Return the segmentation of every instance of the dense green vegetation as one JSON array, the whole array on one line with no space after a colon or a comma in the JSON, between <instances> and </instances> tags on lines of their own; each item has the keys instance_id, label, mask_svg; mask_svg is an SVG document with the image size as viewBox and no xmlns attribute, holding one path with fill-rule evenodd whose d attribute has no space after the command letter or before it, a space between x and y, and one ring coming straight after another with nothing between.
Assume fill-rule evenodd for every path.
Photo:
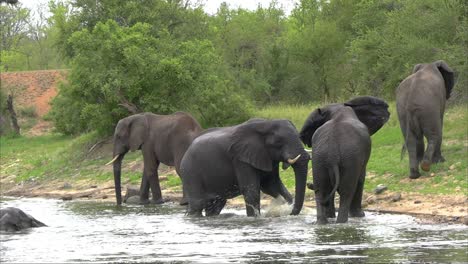
<instances>
[{"instance_id":1,"label":"dense green vegetation","mask_svg":"<svg viewBox=\"0 0 468 264\"><path fill-rule=\"evenodd\" d=\"M409 181L407 155L400 161L402 139L393 103L391 120L373 138L372 156L368 166L367 191L384 182L392 190L415 191L426 193L467 193L467 115L466 106L468 79L467 49L468 45L468 8L464 0L299 0L290 14L285 14L279 2L273 1L268 7L260 7L255 10L232 9L222 2L216 14L207 15L198 1L180 0L152 0L144 1L112 0L74 0L70 1L54 1L35 10L29 10L21 5L0 4L1 32L2 36L0 68L1 72L28 70L68 68L67 82L62 84L48 119L54 121L58 134L36 137L0 137L2 175L14 176L15 182L56 179L70 181L85 179L104 181L112 179L112 168L103 166L109 159L110 149L101 149L89 152L92 145L111 133L117 120L130 114L146 111L164 114L182 110L191 112L205 128L239 123L251 117L282 118L291 119L299 130L305 118L315 107L330 102L343 101L357 95L374 95L393 102L395 89L417 63L445 60L457 73L457 81L445 119L443 149L447 162L433 166L432 172L417 180ZM138 183L142 172L125 167L124 177L131 183ZM281 172L288 188L294 185L292 170ZM179 178L174 176L161 183L166 186L180 186ZM35 112L26 106L18 112L34 120ZM126 163L142 160L138 152L126 156ZM3 93L0 97L1 114L5 115Z\"/></svg>"},{"instance_id":2,"label":"dense green vegetation","mask_svg":"<svg viewBox=\"0 0 468 264\"><path fill-rule=\"evenodd\" d=\"M51 117L59 131L66 134L77 134L96 130L101 134L110 134L117 120L132 113L150 111L164 114L179 110L190 111L206 127L238 123L253 115L255 109L278 103L287 104L340 101L356 95L367 94L393 100L395 87L408 75L415 64L443 59L458 72L458 78L453 97L459 101L467 100L468 70L467 55L468 25L466 0L298 0L292 12L286 15L277 1L256 10L233 9L221 2L217 14L207 15L198 1L180 0L145 1L105 0L73 0L68 2L50 1L48 8L52 16L45 18L45 7L32 11L17 5L1 4L2 50L1 70L23 70L65 67L70 69L69 82L61 87L60 93L54 102Z\"/></svg>"},{"instance_id":3,"label":"dense green vegetation","mask_svg":"<svg viewBox=\"0 0 468 264\"><path fill-rule=\"evenodd\" d=\"M365 189L369 191L373 190L377 185L382 183L388 186L391 191L403 191L433 194L468 194L468 181L466 181L466 173L468 168L467 151L467 141L468 113L466 104L449 108L445 117L444 136L442 151L447 161L441 164L433 165L430 173L423 173L423 177L412 181L408 177L408 155L400 162L400 151L403 142L393 103L391 103L391 117L388 123L377 133L372 138L373 150L368 166L368 170ZM3 175L14 175L15 182L28 181L51 181L56 180L68 182L84 180L97 182L112 181L112 166L103 166L111 157L111 144L96 149L91 152L88 151L99 140L96 132L75 137L64 136L57 134L28 138L24 137L16 138L0 138L2 162L0 168ZM300 128L308 114L316 105L307 105L265 107L253 115L268 118L286 118L292 120L296 127ZM124 183L139 184L141 177L141 167L133 168L135 164L143 162L140 152L130 153L125 157L122 178ZM165 188L180 188L181 181L177 175L168 175L167 179L160 183ZM280 173L285 184L290 190L294 190L294 172L290 169ZM311 181L311 172L308 179Z\"/></svg>"}]
</instances>

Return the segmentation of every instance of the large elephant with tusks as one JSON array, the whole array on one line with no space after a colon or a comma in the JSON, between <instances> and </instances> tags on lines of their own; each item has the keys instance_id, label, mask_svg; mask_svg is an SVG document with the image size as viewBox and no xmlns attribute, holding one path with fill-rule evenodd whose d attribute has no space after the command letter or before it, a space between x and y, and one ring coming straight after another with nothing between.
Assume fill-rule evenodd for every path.
<instances>
[{"instance_id":1,"label":"large elephant with tusks","mask_svg":"<svg viewBox=\"0 0 468 264\"><path fill-rule=\"evenodd\" d=\"M192 216L202 216L203 209L206 216L214 216L219 214L225 205L227 200L240 195L244 196L247 216L256 216L260 214L260 191L275 197L282 196L290 203L294 201L279 177L279 162L292 166L295 174L295 199L291 214L295 215L299 214L303 206L308 163L309 159L300 141L298 132L291 122L287 120L275 120L253 119L236 126L210 129L195 139L184 156L181 165L181 170L184 190L187 194L189 203L188 214Z\"/></svg>"},{"instance_id":2,"label":"large elephant with tusks","mask_svg":"<svg viewBox=\"0 0 468 264\"><path fill-rule=\"evenodd\" d=\"M143 175L140 190L140 203L143 204L149 203L149 190L151 189L152 195L152 199L151 203L160 204L164 202L161 192L158 175L158 168L161 163L170 166L174 166L180 176L180 164L183 156L194 139L201 133L202 129L198 122L189 114L184 112L177 112L170 115L159 115L151 113L143 113L134 115L121 119L116 126L114 136L114 148L113 152L114 158L109 164L113 163L116 199L118 205L122 204L121 189L121 167L124 156L129 151L141 150L143 155L144 163ZM185 192L180 204L186 204Z\"/></svg>"}]
</instances>

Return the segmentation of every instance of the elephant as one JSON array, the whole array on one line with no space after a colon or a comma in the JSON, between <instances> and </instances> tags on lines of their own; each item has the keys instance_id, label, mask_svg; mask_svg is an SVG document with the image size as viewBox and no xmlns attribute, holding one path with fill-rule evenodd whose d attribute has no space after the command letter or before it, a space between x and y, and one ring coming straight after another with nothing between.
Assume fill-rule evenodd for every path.
<instances>
[{"instance_id":1,"label":"elephant","mask_svg":"<svg viewBox=\"0 0 468 264\"><path fill-rule=\"evenodd\" d=\"M336 223L344 223L348 221L348 216L357 217L362 217L366 214L362 210L361 204L367 164L371 151L371 141L370 136L377 132L389 119L388 104L384 101L375 97L367 96L361 96L353 99L343 104L332 104L316 109L307 117L300 133L300 137L303 143L312 148L313 180L314 184L307 186L314 190L317 209L317 224L328 224L327 217L335 217L334 197L336 190L340 195L340 205Z\"/></svg>"},{"instance_id":2,"label":"elephant","mask_svg":"<svg viewBox=\"0 0 468 264\"><path fill-rule=\"evenodd\" d=\"M28 214L27 214L20 209L12 207L8 207L0 209L0 230L5 231L19 231L23 229L35 227L42 227L46 225Z\"/></svg>"},{"instance_id":3,"label":"elephant","mask_svg":"<svg viewBox=\"0 0 468 264\"><path fill-rule=\"evenodd\" d=\"M198 122L189 114L184 112L177 112L170 115L159 115L147 112L147 113L136 114L119 120L116 126L114 136L113 158L108 164L114 163L113 165L116 199L118 205L122 204L121 189L121 168L122 160L127 152L141 149L143 156L144 164L143 175L140 188L140 203L143 204L151 203L158 204L164 203L161 192L158 175L158 168L160 163L175 167L177 173L180 175L180 164L183 156L192 141L203 131ZM186 204L185 193L180 203L180 205ZM153 200L149 201L149 191L151 187L152 199Z\"/></svg>"},{"instance_id":4,"label":"elephant","mask_svg":"<svg viewBox=\"0 0 468 264\"><path fill-rule=\"evenodd\" d=\"M279 177L279 162L291 164L295 173L295 196L293 208L291 214L296 215L300 213L304 200L308 161L308 155L302 145L297 130L289 120L269 120L256 118L235 126L211 129L197 137L187 151L182 160L181 168L183 187L188 197L188 205L187 215L200 217L205 209L205 216L218 216L228 200L242 194L245 202L247 216L260 216L260 190L265 193L276 198L280 195L289 203L293 204L293 199Z\"/></svg>"},{"instance_id":5,"label":"elephant","mask_svg":"<svg viewBox=\"0 0 468 264\"><path fill-rule=\"evenodd\" d=\"M400 126L404 139L404 144L402 148L402 158L406 148L409 154L409 160L410 174L409 178L416 179L421 176L418 167L419 163L422 171L429 171L431 164L446 161L441 153L443 119L446 102L449 98L455 82L453 70L441 59L432 63L422 64L417 64L414 68L412 74L401 82L396 91L396 105ZM427 140L427 148L424 152L424 136Z\"/></svg>"}]
</instances>

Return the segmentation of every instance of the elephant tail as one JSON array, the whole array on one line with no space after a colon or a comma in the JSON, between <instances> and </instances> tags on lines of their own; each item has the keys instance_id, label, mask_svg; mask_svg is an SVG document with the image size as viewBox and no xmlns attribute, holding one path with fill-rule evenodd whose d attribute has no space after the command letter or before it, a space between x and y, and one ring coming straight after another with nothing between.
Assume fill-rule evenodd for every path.
<instances>
[{"instance_id":1,"label":"elephant tail","mask_svg":"<svg viewBox=\"0 0 468 264\"><path fill-rule=\"evenodd\" d=\"M410 127L410 119L408 118L406 118L406 130L404 136L405 136L403 145L402 146L400 158L400 161L402 161L407 150L407 146L406 145L408 141L408 135L410 130L409 125Z\"/></svg>"},{"instance_id":2,"label":"elephant tail","mask_svg":"<svg viewBox=\"0 0 468 264\"><path fill-rule=\"evenodd\" d=\"M327 205L329 200L333 198L331 197L334 197L334 195L338 188L340 183L340 177L338 165L334 165L333 167L333 171L335 178L335 185L332 191L331 192L323 202L322 200L322 205ZM333 202L335 201L330 201Z\"/></svg>"}]
</instances>

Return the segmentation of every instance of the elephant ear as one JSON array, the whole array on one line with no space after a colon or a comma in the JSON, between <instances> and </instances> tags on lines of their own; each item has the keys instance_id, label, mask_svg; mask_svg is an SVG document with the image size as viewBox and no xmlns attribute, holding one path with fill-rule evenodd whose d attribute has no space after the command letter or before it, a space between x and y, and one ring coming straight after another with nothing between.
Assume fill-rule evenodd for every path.
<instances>
[{"instance_id":1,"label":"elephant ear","mask_svg":"<svg viewBox=\"0 0 468 264\"><path fill-rule=\"evenodd\" d=\"M134 151L140 149L143 143L148 131L148 124L147 117L143 114L140 114L133 116L129 123L128 130L129 128L129 143L130 151Z\"/></svg>"},{"instance_id":2,"label":"elephant ear","mask_svg":"<svg viewBox=\"0 0 468 264\"><path fill-rule=\"evenodd\" d=\"M441 60L435 62L434 63L442 75L444 79L446 92L446 99L449 99L455 82L454 77L454 73L452 69L447 65L445 61Z\"/></svg>"},{"instance_id":3,"label":"elephant ear","mask_svg":"<svg viewBox=\"0 0 468 264\"><path fill-rule=\"evenodd\" d=\"M312 112L307 118L305 121L303 126L300 132L300 138L303 143L309 147L313 146L312 145L312 137L316 130L321 126L328 120L320 108L318 108Z\"/></svg>"},{"instance_id":4,"label":"elephant ear","mask_svg":"<svg viewBox=\"0 0 468 264\"><path fill-rule=\"evenodd\" d=\"M388 121L390 114L388 110L388 104L383 100L375 97L369 96L361 96L352 99L344 103L343 105L352 107L359 120L367 126L370 135L374 134Z\"/></svg>"},{"instance_id":5,"label":"elephant ear","mask_svg":"<svg viewBox=\"0 0 468 264\"><path fill-rule=\"evenodd\" d=\"M423 66L423 64L416 64L413 68L412 74L413 72L413 74L420 70Z\"/></svg>"},{"instance_id":6,"label":"elephant ear","mask_svg":"<svg viewBox=\"0 0 468 264\"><path fill-rule=\"evenodd\" d=\"M269 154L265 144L265 136L269 129L268 128L269 125L267 121L256 120L255 122L246 122L236 127L232 135L232 143L228 151L233 157L258 169L265 171L272 171L272 167L273 161Z\"/></svg>"}]
</instances>

